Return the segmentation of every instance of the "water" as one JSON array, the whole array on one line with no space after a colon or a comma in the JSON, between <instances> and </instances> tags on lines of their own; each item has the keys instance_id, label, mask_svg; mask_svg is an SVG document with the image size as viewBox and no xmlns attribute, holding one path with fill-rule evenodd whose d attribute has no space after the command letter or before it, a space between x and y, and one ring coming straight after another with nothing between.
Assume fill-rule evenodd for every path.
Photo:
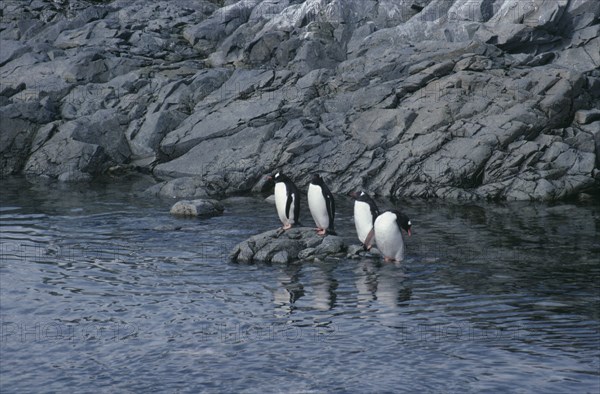
<instances>
[{"instance_id":1,"label":"water","mask_svg":"<svg viewBox=\"0 0 600 394\"><path fill-rule=\"evenodd\" d=\"M473 392L508 392L598 393L600 389L600 207L592 204L477 204L406 201L402 206L413 222L413 236L407 240L407 261L400 267L367 258L291 264L287 266L230 264L226 256L237 242L278 225L274 207L257 198L234 198L227 201L225 215L208 219L176 219L167 213L172 202L136 196L149 182L141 177L83 186L27 182L19 178L3 180L0 216L2 224L0 258L1 353L0 388L2 392L199 392ZM353 238L350 202L339 196L337 226L339 233Z\"/></svg>"}]
</instances>

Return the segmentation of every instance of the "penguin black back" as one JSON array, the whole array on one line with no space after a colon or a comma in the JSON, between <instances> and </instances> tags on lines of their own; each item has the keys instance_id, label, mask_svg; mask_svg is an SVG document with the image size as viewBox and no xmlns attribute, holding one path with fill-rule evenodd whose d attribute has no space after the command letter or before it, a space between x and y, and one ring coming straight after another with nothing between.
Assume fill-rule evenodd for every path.
<instances>
[{"instance_id":1,"label":"penguin black back","mask_svg":"<svg viewBox=\"0 0 600 394\"><path fill-rule=\"evenodd\" d=\"M373 225L375 221L380 212L376 203L375 202L368 194L363 191L356 191L358 192L353 192L349 195L357 201L363 202L368 204L371 212Z\"/></svg>"},{"instance_id":2,"label":"penguin black back","mask_svg":"<svg viewBox=\"0 0 600 394\"><path fill-rule=\"evenodd\" d=\"M299 222L300 203L301 199L300 194L298 189L291 179L281 172L278 172L271 177L276 184L280 182L285 184L285 187L287 196L285 204L285 216L290 219L291 215L291 212L293 212L293 218L295 223L298 224Z\"/></svg>"},{"instance_id":3,"label":"penguin black back","mask_svg":"<svg viewBox=\"0 0 600 394\"><path fill-rule=\"evenodd\" d=\"M312 178L311 183L320 187L322 192L323 198L325 199L327 211L329 218L329 231L333 233L334 231L335 205L335 201L333 196L323 179L319 174L314 174Z\"/></svg>"},{"instance_id":4,"label":"penguin black back","mask_svg":"<svg viewBox=\"0 0 600 394\"><path fill-rule=\"evenodd\" d=\"M411 230L412 224L410 220L407 215L402 212L398 210L392 210L390 211L396 215L396 221L398 225L399 229L403 229L404 230L410 235L411 235Z\"/></svg>"}]
</instances>

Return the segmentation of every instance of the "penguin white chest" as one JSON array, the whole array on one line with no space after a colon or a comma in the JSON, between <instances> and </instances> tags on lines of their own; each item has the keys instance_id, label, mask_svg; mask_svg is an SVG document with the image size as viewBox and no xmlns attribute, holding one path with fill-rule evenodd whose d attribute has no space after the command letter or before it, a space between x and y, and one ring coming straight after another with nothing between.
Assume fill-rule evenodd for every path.
<instances>
[{"instance_id":1,"label":"penguin white chest","mask_svg":"<svg viewBox=\"0 0 600 394\"><path fill-rule=\"evenodd\" d=\"M378 248L384 256L399 261L403 260L404 256L404 244L401 232L396 220L396 215L391 212L386 212L380 215L379 215L374 224L374 230Z\"/></svg>"},{"instance_id":2,"label":"penguin white chest","mask_svg":"<svg viewBox=\"0 0 600 394\"><path fill-rule=\"evenodd\" d=\"M294 209L295 197L293 194L289 197L293 199L289 210L289 218L286 213L286 209L288 197L287 190L285 183L280 182L275 184L275 200L277 212L280 220L284 225L290 224L294 224Z\"/></svg>"},{"instance_id":3,"label":"penguin white chest","mask_svg":"<svg viewBox=\"0 0 600 394\"><path fill-rule=\"evenodd\" d=\"M318 227L324 229L329 229L329 215L327 209L327 205L321 187L310 183L308 190L308 203L310 212L313 219Z\"/></svg>"},{"instance_id":4,"label":"penguin white chest","mask_svg":"<svg viewBox=\"0 0 600 394\"><path fill-rule=\"evenodd\" d=\"M354 220L357 233L359 239L363 244L367 236L373 227L373 219L371 210L369 204L365 202L360 201L356 201L354 205Z\"/></svg>"}]
</instances>

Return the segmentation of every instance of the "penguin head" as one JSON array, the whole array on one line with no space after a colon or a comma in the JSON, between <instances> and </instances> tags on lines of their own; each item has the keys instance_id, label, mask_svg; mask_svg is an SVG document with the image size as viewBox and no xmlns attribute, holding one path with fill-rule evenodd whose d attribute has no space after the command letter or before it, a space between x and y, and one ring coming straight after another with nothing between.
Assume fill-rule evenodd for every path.
<instances>
[{"instance_id":1,"label":"penguin head","mask_svg":"<svg viewBox=\"0 0 600 394\"><path fill-rule=\"evenodd\" d=\"M348 195L349 196L355 200L358 200L366 194L362 191L351 191L353 192L349 192Z\"/></svg>"},{"instance_id":2,"label":"penguin head","mask_svg":"<svg viewBox=\"0 0 600 394\"><path fill-rule=\"evenodd\" d=\"M281 182L286 182L289 178L284 174L280 171L277 171L276 173L268 177L268 178L272 180L276 183Z\"/></svg>"},{"instance_id":3,"label":"penguin head","mask_svg":"<svg viewBox=\"0 0 600 394\"><path fill-rule=\"evenodd\" d=\"M311 180L311 183L320 186L322 186L324 182L322 177L318 174L314 173Z\"/></svg>"},{"instance_id":4,"label":"penguin head","mask_svg":"<svg viewBox=\"0 0 600 394\"><path fill-rule=\"evenodd\" d=\"M396 215L396 220L400 228L406 231L409 236L411 236L411 230L412 224L409 218L403 213L400 211L396 210L392 212Z\"/></svg>"},{"instance_id":5,"label":"penguin head","mask_svg":"<svg viewBox=\"0 0 600 394\"><path fill-rule=\"evenodd\" d=\"M354 199L354 200L359 201L370 203L368 202L372 201L371 197L366 193L364 191L358 190L360 191L356 191L348 193L348 195Z\"/></svg>"}]
</instances>

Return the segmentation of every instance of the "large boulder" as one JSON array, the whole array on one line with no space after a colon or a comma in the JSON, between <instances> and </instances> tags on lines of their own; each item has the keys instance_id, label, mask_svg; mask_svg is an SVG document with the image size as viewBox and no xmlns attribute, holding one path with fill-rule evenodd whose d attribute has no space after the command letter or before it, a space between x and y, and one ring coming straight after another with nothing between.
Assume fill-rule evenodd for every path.
<instances>
[{"instance_id":1,"label":"large boulder","mask_svg":"<svg viewBox=\"0 0 600 394\"><path fill-rule=\"evenodd\" d=\"M101 110L91 116L81 117L58 126L57 131L51 136L46 137L47 141L32 153L24 167L24 173L31 175L46 175L57 177L64 173L79 172L86 173L90 175L98 175L112 166L126 163L130 156L129 146L126 140L123 129L115 112L110 110Z\"/></svg>"}]
</instances>

